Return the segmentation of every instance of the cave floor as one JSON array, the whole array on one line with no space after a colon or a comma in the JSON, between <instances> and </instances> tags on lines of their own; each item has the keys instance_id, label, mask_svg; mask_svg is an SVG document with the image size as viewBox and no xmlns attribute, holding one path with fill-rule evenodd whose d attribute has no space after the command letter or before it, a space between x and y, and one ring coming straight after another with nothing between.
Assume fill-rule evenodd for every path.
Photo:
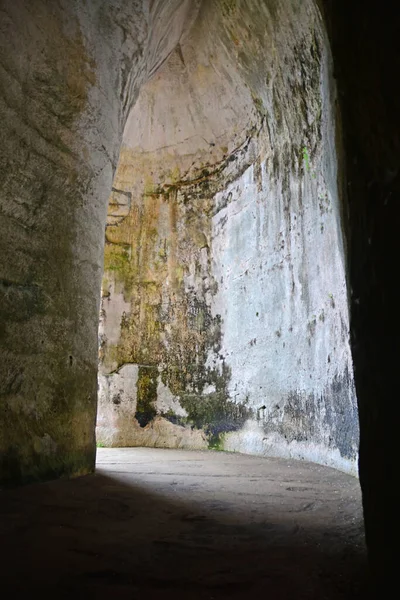
<instances>
[{"instance_id":1,"label":"cave floor","mask_svg":"<svg viewBox=\"0 0 400 600\"><path fill-rule=\"evenodd\" d=\"M99 449L96 475L27 486L2 492L0 496L2 555L0 563L1 589L3 598L41 598L130 599L162 599L209 600L260 597L278 600L362 598L366 565L359 486L357 479L332 469L308 463L224 453L135 448L131 449Z\"/></svg>"}]
</instances>

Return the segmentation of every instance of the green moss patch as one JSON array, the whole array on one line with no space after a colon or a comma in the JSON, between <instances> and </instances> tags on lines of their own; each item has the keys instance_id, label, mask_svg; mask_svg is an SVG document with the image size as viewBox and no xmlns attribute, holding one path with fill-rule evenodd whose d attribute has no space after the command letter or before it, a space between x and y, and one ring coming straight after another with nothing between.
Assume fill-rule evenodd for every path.
<instances>
[{"instance_id":1,"label":"green moss patch","mask_svg":"<svg viewBox=\"0 0 400 600\"><path fill-rule=\"evenodd\" d=\"M137 387L137 409L135 415L135 417L141 427L145 427L156 415L155 403L157 399L157 385L158 371L157 367L145 367L139 367Z\"/></svg>"},{"instance_id":2,"label":"green moss patch","mask_svg":"<svg viewBox=\"0 0 400 600\"><path fill-rule=\"evenodd\" d=\"M244 403L236 403L226 399L225 394L221 392L217 392L208 395L200 397L196 395L185 395L180 399L180 403L188 413L187 422L197 429L203 429L208 439L210 448L215 449L222 449L223 443L223 435L228 432L236 431L242 428L246 420L250 417L251 411Z\"/></svg>"}]
</instances>

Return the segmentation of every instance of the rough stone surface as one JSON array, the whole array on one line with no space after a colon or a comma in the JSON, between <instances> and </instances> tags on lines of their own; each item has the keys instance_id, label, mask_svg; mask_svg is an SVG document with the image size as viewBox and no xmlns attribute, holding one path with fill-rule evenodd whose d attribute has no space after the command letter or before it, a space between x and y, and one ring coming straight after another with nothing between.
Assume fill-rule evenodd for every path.
<instances>
[{"instance_id":1,"label":"rough stone surface","mask_svg":"<svg viewBox=\"0 0 400 600\"><path fill-rule=\"evenodd\" d=\"M366 559L362 528L361 499L357 480L335 470L309 463L211 452L192 452L151 449L100 449L96 475L73 480L47 483L4 492L0 498L2 545L7 549L0 564L2 590L6 597L19 598L35 597L121 599L138 598L192 600L244 599L267 596L274 599L332 600L366 598L363 584Z\"/></svg>"},{"instance_id":2,"label":"rough stone surface","mask_svg":"<svg viewBox=\"0 0 400 600\"><path fill-rule=\"evenodd\" d=\"M335 108L336 95L330 51L320 12L313 2L290 2L204 3L195 26L158 73L142 89L127 124L109 208L101 316L100 397L97 434L100 444L171 446L193 444L193 436L212 447L268 455L304 458L357 473L358 422L349 343L348 301L342 233ZM136 380L123 381L127 365L138 372ZM124 395L125 402L114 403L115 393Z\"/></svg>"},{"instance_id":3,"label":"rough stone surface","mask_svg":"<svg viewBox=\"0 0 400 600\"><path fill-rule=\"evenodd\" d=\"M124 123L141 84L169 54L197 12L197 3L188 0L164 1L99 2L2 0L0 4L0 186L0 309L1 313L0 408L0 480L25 480L93 470L95 451L94 426L96 410L97 335L100 285L103 262L103 236L107 202L117 161Z\"/></svg>"},{"instance_id":4,"label":"rough stone surface","mask_svg":"<svg viewBox=\"0 0 400 600\"><path fill-rule=\"evenodd\" d=\"M396 550L398 543L398 510L399 498L394 480L398 462L398 379L400 320L398 306L399 302L394 264L399 252L398 224L400 201L400 114L398 108L399 82L395 74L400 63L400 16L387 5L357 1L350 4L344 0L334 1L325 0L324 4L335 60L335 72L340 92L340 104L346 152L342 163L348 177L343 192L349 247L351 294L351 328L360 422L360 478L362 489L367 541L376 584L376 598L381 596L398 583L398 563Z\"/></svg>"}]
</instances>

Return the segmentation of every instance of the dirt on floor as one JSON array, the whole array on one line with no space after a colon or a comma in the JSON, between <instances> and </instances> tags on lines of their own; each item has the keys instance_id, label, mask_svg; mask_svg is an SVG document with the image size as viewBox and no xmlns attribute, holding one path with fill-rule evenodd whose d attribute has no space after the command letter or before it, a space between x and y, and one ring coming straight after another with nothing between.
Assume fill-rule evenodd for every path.
<instances>
[{"instance_id":1,"label":"dirt on floor","mask_svg":"<svg viewBox=\"0 0 400 600\"><path fill-rule=\"evenodd\" d=\"M135 448L131 449L98 449L98 472L92 476L33 485L0 493L1 534L0 588L3 599L36 598L107 600L202 600L264 598L278 600L366 598L366 555L363 533L361 500L358 480L335 470L310 463L224 453Z\"/></svg>"}]
</instances>

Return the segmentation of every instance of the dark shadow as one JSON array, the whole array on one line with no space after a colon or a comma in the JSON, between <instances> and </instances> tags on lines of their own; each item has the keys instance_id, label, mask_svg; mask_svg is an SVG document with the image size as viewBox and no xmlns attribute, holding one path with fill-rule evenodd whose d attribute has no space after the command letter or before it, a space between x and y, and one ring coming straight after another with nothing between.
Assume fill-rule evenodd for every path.
<instances>
[{"instance_id":1,"label":"dark shadow","mask_svg":"<svg viewBox=\"0 0 400 600\"><path fill-rule=\"evenodd\" d=\"M299 518L297 509L294 505L292 517L265 513L259 523L250 522L251 506L242 501L243 510L237 511L215 497L200 503L193 490L193 501L174 500L174 478L164 487L142 482L128 486L121 473L110 476L99 473L70 481L56 481L4 492L0 498L3 558L0 569L3 598L28 598L143 599L230 599L259 597L277 600L366 598L363 580L366 566L364 549L343 540L334 528L313 525L311 507L302 506L306 518Z\"/></svg>"}]
</instances>

